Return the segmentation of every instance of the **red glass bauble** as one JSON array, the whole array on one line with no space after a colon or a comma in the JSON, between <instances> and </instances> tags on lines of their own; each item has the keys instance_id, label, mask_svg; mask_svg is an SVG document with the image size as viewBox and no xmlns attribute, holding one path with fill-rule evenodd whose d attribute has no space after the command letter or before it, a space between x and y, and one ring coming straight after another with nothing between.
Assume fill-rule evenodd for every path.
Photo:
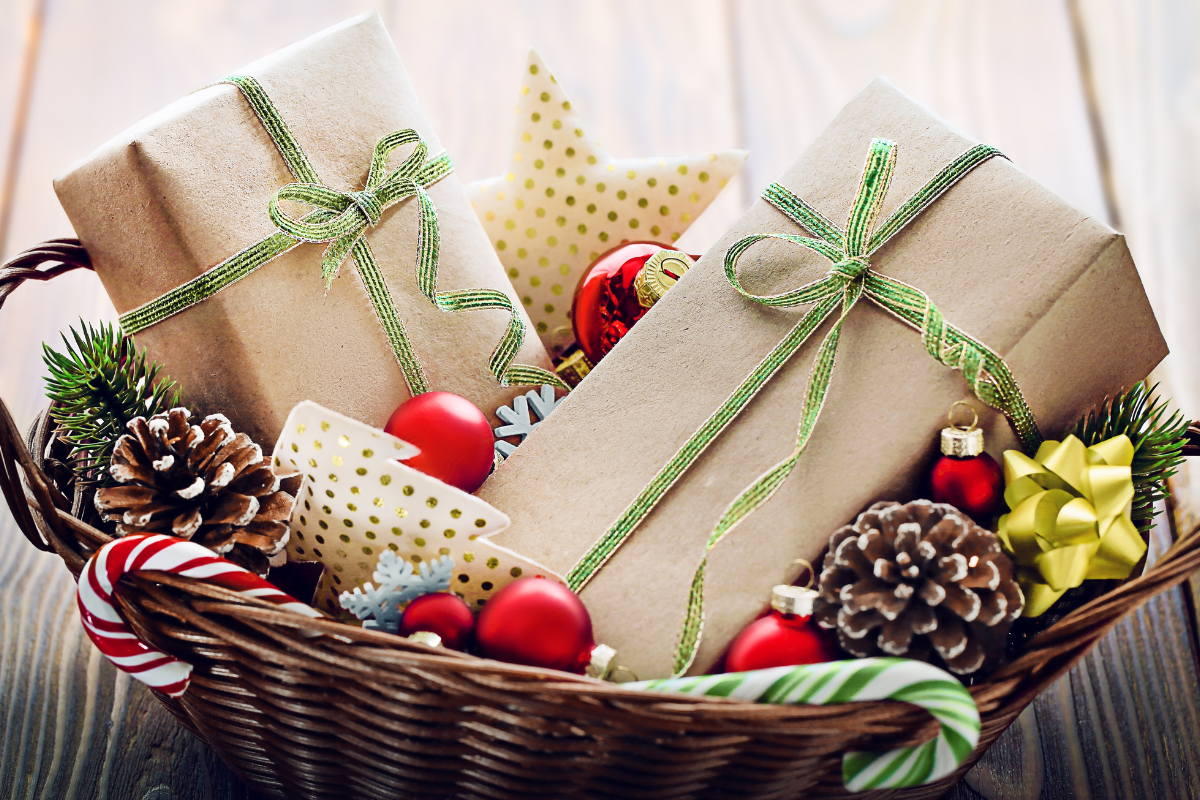
<instances>
[{"instance_id":1,"label":"red glass bauble","mask_svg":"<svg viewBox=\"0 0 1200 800\"><path fill-rule=\"evenodd\" d=\"M547 668L582 674L591 661L591 652L595 647L590 616L578 597L565 586L543 578L522 578L501 589L488 602L480 613L476 628L476 640L480 650L486 657L511 663Z\"/></svg>"},{"instance_id":2,"label":"red glass bauble","mask_svg":"<svg viewBox=\"0 0 1200 800\"><path fill-rule=\"evenodd\" d=\"M572 304L571 319L577 342L592 365L597 364L648 310L639 303L634 283L638 273L653 254L662 249L677 249L660 243L645 241L624 243L601 254L584 272L577 287Z\"/></svg>"},{"instance_id":3,"label":"red glass bauble","mask_svg":"<svg viewBox=\"0 0 1200 800\"><path fill-rule=\"evenodd\" d=\"M467 399L448 392L425 392L406 401L392 414L384 428L385 432L417 446L421 452L403 463L468 493L474 492L486 479L493 464L494 435L487 417Z\"/></svg>"},{"instance_id":4,"label":"red glass bauble","mask_svg":"<svg viewBox=\"0 0 1200 800\"><path fill-rule=\"evenodd\" d=\"M741 672L765 668L827 662L837 660L836 652L827 634L816 627L809 617L773 612L751 623L735 638L726 655L725 668L727 672Z\"/></svg>"},{"instance_id":5,"label":"red glass bauble","mask_svg":"<svg viewBox=\"0 0 1200 800\"><path fill-rule=\"evenodd\" d=\"M1004 493L1005 485L1003 470L989 454L983 453L976 456L962 458L942 455L936 463L931 474L931 498L934 502L950 504L967 514L977 522L982 523L995 512Z\"/></svg>"},{"instance_id":6,"label":"red glass bauble","mask_svg":"<svg viewBox=\"0 0 1200 800\"><path fill-rule=\"evenodd\" d=\"M422 631L435 633L441 638L443 646L457 650L462 650L468 642L474 627L474 617L468 605L456 595L444 592L437 592L423 595L411 601L405 610L397 632L404 637Z\"/></svg>"}]
</instances>

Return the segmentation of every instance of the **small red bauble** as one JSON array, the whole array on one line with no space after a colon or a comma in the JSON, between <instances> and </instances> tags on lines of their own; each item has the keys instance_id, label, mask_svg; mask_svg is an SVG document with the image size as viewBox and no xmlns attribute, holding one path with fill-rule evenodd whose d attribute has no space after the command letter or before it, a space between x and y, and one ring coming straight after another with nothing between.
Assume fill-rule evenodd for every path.
<instances>
[{"instance_id":1,"label":"small red bauble","mask_svg":"<svg viewBox=\"0 0 1200 800\"><path fill-rule=\"evenodd\" d=\"M493 465L494 435L487 417L470 401L460 396L445 392L427 392L411 398L397 408L384 427L385 432L415 445L421 452L403 463L468 493L474 492L486 479Z\"/></svg>"},{"instance_id":2,"label":"small red bauble","mask_svg":"<svg viewBox=\"0 0 1200 800\"><path fill-rule=\"evenodd\" d=\"M964 428L953 424L942 430L941 441L942 456L935 464L931 473L930 497L934 502L952 505L982 525L994 513L1003 497L1005 486L1003 470L993 458L984 451L983 431L975 427L977 420L976 415L971 424ZM954 406L966 406L975 415L974 409L960 401Z\"/></svg>"},{"instance_id":3,"label":"small red bauble","mask_svg":"<svg viewBox=\"0 0 1200 800\"><path fill-rule=\"evenodd\" d=\"M1002 467L988 454L982 453L973 457L961 458L942 456L934 466L931 476L931 499L935 502L953 505L980 523L987 520L994 512L1003 496L1005 486Z\"/></svg>"},{"instance_id":4,"label":"small red bauble","mask_svg":"<svg viewBox=\"0 0 1200 800\"><path fill-rule=\"evenodd\" d=\"M742 672L765 668L827 662L837 659L835 650L826 633L820 630L810 620L812 599L817 594L813 590L792 586L777 586L772 593L772 612L747 626L733 641L726 655L725 672Z\"/></svg>"},{"instance_id":5,"label":"small red bauble","mask_svg":"<svg viewBox=\"0 0 1200 800\"><path fill-rule=\"evenodd\" d=\"M643 298L639 298L638 279L649 259L661 250L677 251L671 246L649 241L625 242L603 253L585 270L576 289L572 304L571 316L574 333L582 351L593 366L599 362L646 312L653 301L654 292L643 292ZM686 263L662 271L672 284L694 259L689 258Z\"/></svg>"},{"instance_id":6,"label":"small red bauble","mask_svg":"<svg viewBox=\"0 0 1200 800\"><path fill-rule=\"evenodd\" d=\"M480 613L476 628L476 640L481 651L486 657L511 663L547 668L582 674L590 662L595 645L590 617L579 598L565 586L543 578L522 578L497 591Z\"/></svg>"},{"instance_id":7,"label":"small red bauble","mask_svg":"<svg viewBox=\"0 0 1200 800\"><path fill-rule=\"evenodd\" d=\"M408 636L421 631L436 633L440 637L444 646L456 650L464 649L474 628L474 617L468 605L456 595L443 592L436 592L423 595L411 601L405 610L398 629L399 636Z\"/></svg>"}]
</instances>

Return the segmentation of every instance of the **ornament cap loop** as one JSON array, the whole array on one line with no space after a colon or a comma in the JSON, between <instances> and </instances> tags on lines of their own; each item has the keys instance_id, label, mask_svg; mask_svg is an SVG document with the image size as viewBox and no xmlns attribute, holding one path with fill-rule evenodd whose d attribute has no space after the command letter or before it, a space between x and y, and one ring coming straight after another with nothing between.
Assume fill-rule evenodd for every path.
<instances>
[{"instance_id":1,"label":"ornament cap loop","mask_svg":"<svg viewBox=\"0 0 1200 800\"><path fill-rule=\"evenodd\" d=\"M978 414L972 405L964 401L956 401L951 407L948 413L949 427L943 428L941 432L941 450L944 455L961 458L977 456L984 452L984 442L983 431L977 427L978 419ZM961 406L972 413L972 421L964 427L954 422L955 409Z\"/></svg>"},{"instance_id":2,"label":"ornament cap loop","mask_svg":"<svg viewBox=\"0 0 1200 800\"><path fill-rule=\"evenodd\" d=\"M812 564L807 559L801 558L793 559L792 565L801 565L808 574L808 579L804 586L807 589L811 589L816 579L816 572Z\"/></svg>"},{"instance_id":3,"label":"ornament cap loop","mask_svg":"<svg viewBox=\"0 0 1200 800\"><path fill-rule=\"evenodd\" d=\"M644 308L650 308L690 269L694 262L688 255L680 251L668 249L661 249L650 257L635 278L634 286L639 304Z\"/></svg>"},{"instance_id":4,"label":"ornament cap loop","mask_svg":"<svg viewBox=\"0 0 1200 800\"><path fill-rule=\"evenodd\" d=\"M952 404L947 416L950 428L963 431L970 431L976 428L978 423L978 414L973 405L965 401L959 400ZM972 421L965 427L958 425L954 422L954 410L959 407L963 407L970 411L972 415Z\"/></svg>"},{"instance_id":5,"label":"ornament cap loop","mask_svg":"<svg viewBox=\"0 0 1200 800\"><path fill-rule=\"evenodd\" d=\"M786 585L776 585L772 591L771 607L781 613L807 617L812 615L814 601L818 595L818 591L805 587Z\"/></svg>"}]
</instances>

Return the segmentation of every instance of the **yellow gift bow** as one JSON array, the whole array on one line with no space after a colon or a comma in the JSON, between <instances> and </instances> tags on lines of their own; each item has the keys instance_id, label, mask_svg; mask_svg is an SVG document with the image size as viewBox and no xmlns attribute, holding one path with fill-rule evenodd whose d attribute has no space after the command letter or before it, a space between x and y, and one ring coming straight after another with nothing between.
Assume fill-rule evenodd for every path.
<instances>
[{"instance_id":1,"label":"yellow gift bow","mask_svg":"<svg viewBox=\"0 0 1200 800\"><path fill-rule=\"evenodd\" d=\"M1033 458L1012 449L1004 452L1005 500L1012 512L999 518L998 535L1018 566L1018 579L1026 599L1024 617L1035 617L1045 612L1066 591L1092 579L1126 579L1148 548L1130 518L1134 490L1130 471L1135 448L1128 436L1122 434L1086 448L1076 436L1068 435L1062 442L1044 441Z\"/></svg>"}]
</instances>

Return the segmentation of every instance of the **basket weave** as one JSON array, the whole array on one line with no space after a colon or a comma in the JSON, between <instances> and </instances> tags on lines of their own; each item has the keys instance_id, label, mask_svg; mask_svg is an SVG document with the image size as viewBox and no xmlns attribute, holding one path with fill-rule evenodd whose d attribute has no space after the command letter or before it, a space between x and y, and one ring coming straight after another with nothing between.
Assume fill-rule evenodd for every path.
<instances>
[{"instance_id":1,"label":"basket weave","mask_svg":"<svg viewBox=\"0 0 1200 800\"><path fill-rule=\"evenodd\" d=\"M623 690L619 686L554 671L510 665L450 651L434 652L396 636L299 616L224 590L166 573L147 571L123 577L115 593L117 606L134 631L153 647L194 665L190 688L177 700L155 693L172 714L216 751L241 779L266 797L337 798L453 797L472 798L597 797L609 798L843 797L841 753L918 744L933 737L937 724L923 710L895 701L821 707L760 705L721 698L671 696ZM1195 530L1182 537L1147 573L1076 610L1034 639L1023 654L971 688L982 717L980 744L952 777L919 788L873 794L869 797L930 798L941 796L966 772L1039 692L1063 675L1125 616L1152 596L1178 584L1200 566L1200 537ZM25 442L0 400L0 486L21 530L38 549L55 551L77 578L87 558L111 538L82 520L83 493L70 486L67 472L46 459L54 428L43 411ZM44 280L91 263L78 240L47 241L0 267L0 304L24 280Z\"/></svg>"}]
</instances>

